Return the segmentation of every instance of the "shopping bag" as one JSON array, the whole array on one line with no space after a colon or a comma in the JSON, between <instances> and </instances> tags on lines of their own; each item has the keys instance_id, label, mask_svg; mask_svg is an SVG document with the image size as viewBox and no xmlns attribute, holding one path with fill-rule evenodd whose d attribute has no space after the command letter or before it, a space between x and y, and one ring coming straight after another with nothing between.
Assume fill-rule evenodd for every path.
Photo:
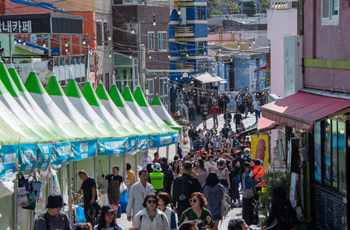
<instances>
[{"instance_id":1,"label":"shopping bag","mask_svg":"<svg viewBox=\"0 0 350 230\"><path fill-rule=\"evenodd\" d=\"M14 193L14 184L15 183L11 182L0 181L0 200L3 197L11 195Z\"/></svg>"},{"instance_id":2,"label":"shopping bag","mask_svg":"<svg viewBox=\"0 0 350 230\"><path fill-rule=\"evenodd\" d=\"M79 205L78 204L77 213L77 222L80 223L85 223L87 222L84 214L84 208Z\"/></svg>"},{"instance_id":3,"label":"shopping bag","mask_svg":"<svg viewBox=\"0 0 350 230\"><path fill-rule=\"evenodd\" d=\"M39 182L37 182L36 179L34 179L35 181L31 181L29 184L28 199L28 205L27 207L23 207L24 209L35 210L36 204L39 199L40 201L41 187L41 183Z\"/></svg>"},{"instance_id":4,"label":"shopping bag","mask_svg":"<svg viewBox=\"0 0 350 230\"><path fill-rule=\"evenodd\" d=\"M121 206L121 211L122 213L126 213L126 209L128 202L127 190L124 190L121 194L120 196L119 203Z\"/></svg>"},{"instance_id":5,"label":"shopping bag","mask_svg":"<svg viewBox=\"0 0 350 230\"><path fill-rule=\"evenodd\" d=\"M18 207L23 207L21 208L28 206L28 202L27 191L25 187L18 187L17 190L17 195Z\"/></svg>"},{"instance_id":6,"label":"shopping bag","mask_svg":"<svg viewBox=\"0 0 350 230\"><path fill-rule=\"evenodd\" d=\"M125 183L121 182L123 183L120 183L120 189L119 187L120 191L120 195L121 194L126 190L127 190L127 185L126 187Z\"/></svg>"}]
</instances>

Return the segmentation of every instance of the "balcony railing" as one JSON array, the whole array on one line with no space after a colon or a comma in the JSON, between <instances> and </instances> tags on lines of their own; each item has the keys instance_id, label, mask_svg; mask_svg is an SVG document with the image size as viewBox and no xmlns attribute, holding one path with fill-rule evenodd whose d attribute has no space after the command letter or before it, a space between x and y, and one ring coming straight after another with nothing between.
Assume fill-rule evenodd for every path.
<instances>
[{"instance_id":1,"label":"balcony railing","mask_svg":"<svg viewBox=\"0 0 350 230\"><path fill-rule=\"evenodd\" d=\"M188 27L184 27L178 26L179 27L175 27L175 37L189 37L194 36L194 30L193 26Z\"/></svg>"},{"instance_id":2,"label":"balcony railing","mask_svg":"<svg viewBox=\"0 0 350 230\"><path fill-rule=\"evenodd\" d=\"M180 63L176 63L176 69L188 69L192 71L194 71L194 63L190 62L178 62Z\"/></svg>"}]
</instances>

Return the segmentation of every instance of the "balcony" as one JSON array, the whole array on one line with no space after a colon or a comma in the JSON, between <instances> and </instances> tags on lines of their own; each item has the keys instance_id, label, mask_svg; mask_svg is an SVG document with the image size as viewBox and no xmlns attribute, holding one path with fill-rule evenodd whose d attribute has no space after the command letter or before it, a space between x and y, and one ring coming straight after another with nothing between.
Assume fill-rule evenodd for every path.
<instances>
[{"instance_id":1,"label":"balcony","mask_svg":"<svg viewBox=\"0 0 350 230\"><path fill-rule=\"evenodd\" d=\"M178 64L177 62L175 68L178 69L188 69L192 71L194 71L194 63L190 62L179 62Z\"/></svg>"},{"instance_id":2,"label":"balcony","mask_svg":"<svg viewBox=\"0 0 350 230\"><path fill-rule=\"evenodd\" d=\"M195 36L194 31L194 30L193 26L187 27L177 26L179 27L175 27L175 37L191 37Z\"/></svg>"}]
</instances>

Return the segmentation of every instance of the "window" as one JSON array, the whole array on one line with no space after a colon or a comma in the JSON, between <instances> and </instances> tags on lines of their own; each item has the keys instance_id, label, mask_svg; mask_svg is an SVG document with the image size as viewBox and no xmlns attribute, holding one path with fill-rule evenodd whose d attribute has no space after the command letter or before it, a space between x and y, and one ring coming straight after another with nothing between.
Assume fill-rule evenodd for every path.
<instances>
[{"instance_id":1,"label":"window","mask_svg":"<svg viewBox=\"0 0 350 230\"><path fill-rule=\"evenodd\" d=\"M206 20L205 6L197 6L197 20Z\"/></svg>"},{"instance_id":2,"label":"window","mask_svg":"<svg viewBox=\"0 0 350 230\"><path fill-rule=\"evenodd\" d=\"M103 23L104 27L104 39L103 39L105 43L105 46L108 46L108 30L107 23L105 22ZM110 35L111 37L111 34Z\"/></svg>"},{"instance_id":3,"label":"window","mask_svg":"<svg viewBox=\"0 0 350 230\"><path fill-rule=\"evenodd\" d=\"M100 22L96 22L96 32L97 46L102 46L102 23Z\"/></svg>"},{"instance_id":4,"label":"window","mask_svg":"<svg viewBox=\"0 0 350 230\"><path fill-rule=\"evenodd\" d=\"M167 96L168 94L168 89L167 78L162 78L164 79L160 79L160 87L159 85L160 93L159 92L160 96Z\"/></svg>"},{"instance_id":5,"label":"window","mask_svg":"<svg viewBox=\"0 0 350 230\"><path fill-rule=\"evenodd\" d=\"M340 115L339 117L325 120L314 125L314 162L315 182L317 182L334 189L346 195L346 148L347 144L346 135L346 125Z\"/></svg>"},{"instance_id":6,"label":"window","mask_svg":"<svg viewBox=\"0 0 350 230\"><path fill-rule=\"evenodd\" d=\"M167 49L167 32L165 31L160 31L156 34L158 34L158 50L161 51L166 51Z\"/></svg>"},{"instance_id":7,"label":"window","mask_svg":"<svg viewBox=\"0 0 350 230\"><path fill-rule=\"evenodd\" d=\"M148 79L146 80L147 82L147 87L146 94L149 95L153 95L154 93L154 80L152 79Z\"/></svg>"},{"instance_id":8,"label":"window","mask_svg":"<svg viewBox=\"0 0 350 230\"><path fill-rule=\"evenodd\" d=\"M147 37L148 39L148 49L149 51L153 51L155 50L155 46L154 48L155 44L154 31L148 31Z\"/></svg>"},{"instance_id":9,"label":"window","mask_svg":"<svg viewBox=\"0 0 350 230\"><path fill-rule=\"evenodd\" d=\"M180 46L180 58L183 59L187 59L187 44L181 43Z\"/></svg>"},{"instance_id":10,"label":"window","mask_svg":"<svg viewBox=\"0 0 350 230\"><path fill-rule=\"evenodd\" d=\"M197 43L197 55L204 55L204 54L206 51L205 41L200 41L198 42Z\"/></svg>"},{"instance_id":11,"label":"window","mask_svg":"<svg viewBox=\"0 0 350 230\"><path fill-rule=\"evenodd\" d=\"M322 25L338 25L339 19L339 0L322 0Z\"/></svg>"}]
</instances>

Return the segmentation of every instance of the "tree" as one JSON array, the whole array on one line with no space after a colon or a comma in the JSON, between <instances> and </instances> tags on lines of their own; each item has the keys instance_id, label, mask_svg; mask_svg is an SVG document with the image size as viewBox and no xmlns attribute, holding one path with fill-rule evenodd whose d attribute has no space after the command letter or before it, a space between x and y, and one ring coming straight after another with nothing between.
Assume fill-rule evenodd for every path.
<instances>
[{"instance_id":1,"label":"tree","mask_svg":"<svg viewBox=\"0 0 350 230\"><path fill-rule=\"evenodd\" d=\"M215 9L211 12L213 16L214 15L221 15L222 13L222 11Z\"/></svg>"},{"instance_id":2,"label":"tree","mask_svg":"<svg viewBox=\"0 0 350 230\"><path fill-rule=\"evenodd\" d=\"M269 2L265 0L263 0L259 5L259 12L261 13L265 13L267 9L268 10L270 7L270 2Z\"/></svg>"},{"instance_id":3,"label":"tree","mask_svg":"<svg viewBox=\"0 0 350 230\"><path fill-rule=\"evenodd\" d=\"M219 0L218 3L222 5L225 5L227 7L228 13L229 14L233 14L238 12L237 7L238 7L237 3L233 0Z\"/></svg>"},{"instance_id":4,"label":"tree","mask_svg":"<svg viewBox=\"0 0 350 230\"><path fill-rule=\"evenodd\" d=\"M243 13L247 14L249 16L254 16L256 12L255 9L255 5L253 1L248 1L244 3L243 6Z\"/></svg>"}]
</instances>

